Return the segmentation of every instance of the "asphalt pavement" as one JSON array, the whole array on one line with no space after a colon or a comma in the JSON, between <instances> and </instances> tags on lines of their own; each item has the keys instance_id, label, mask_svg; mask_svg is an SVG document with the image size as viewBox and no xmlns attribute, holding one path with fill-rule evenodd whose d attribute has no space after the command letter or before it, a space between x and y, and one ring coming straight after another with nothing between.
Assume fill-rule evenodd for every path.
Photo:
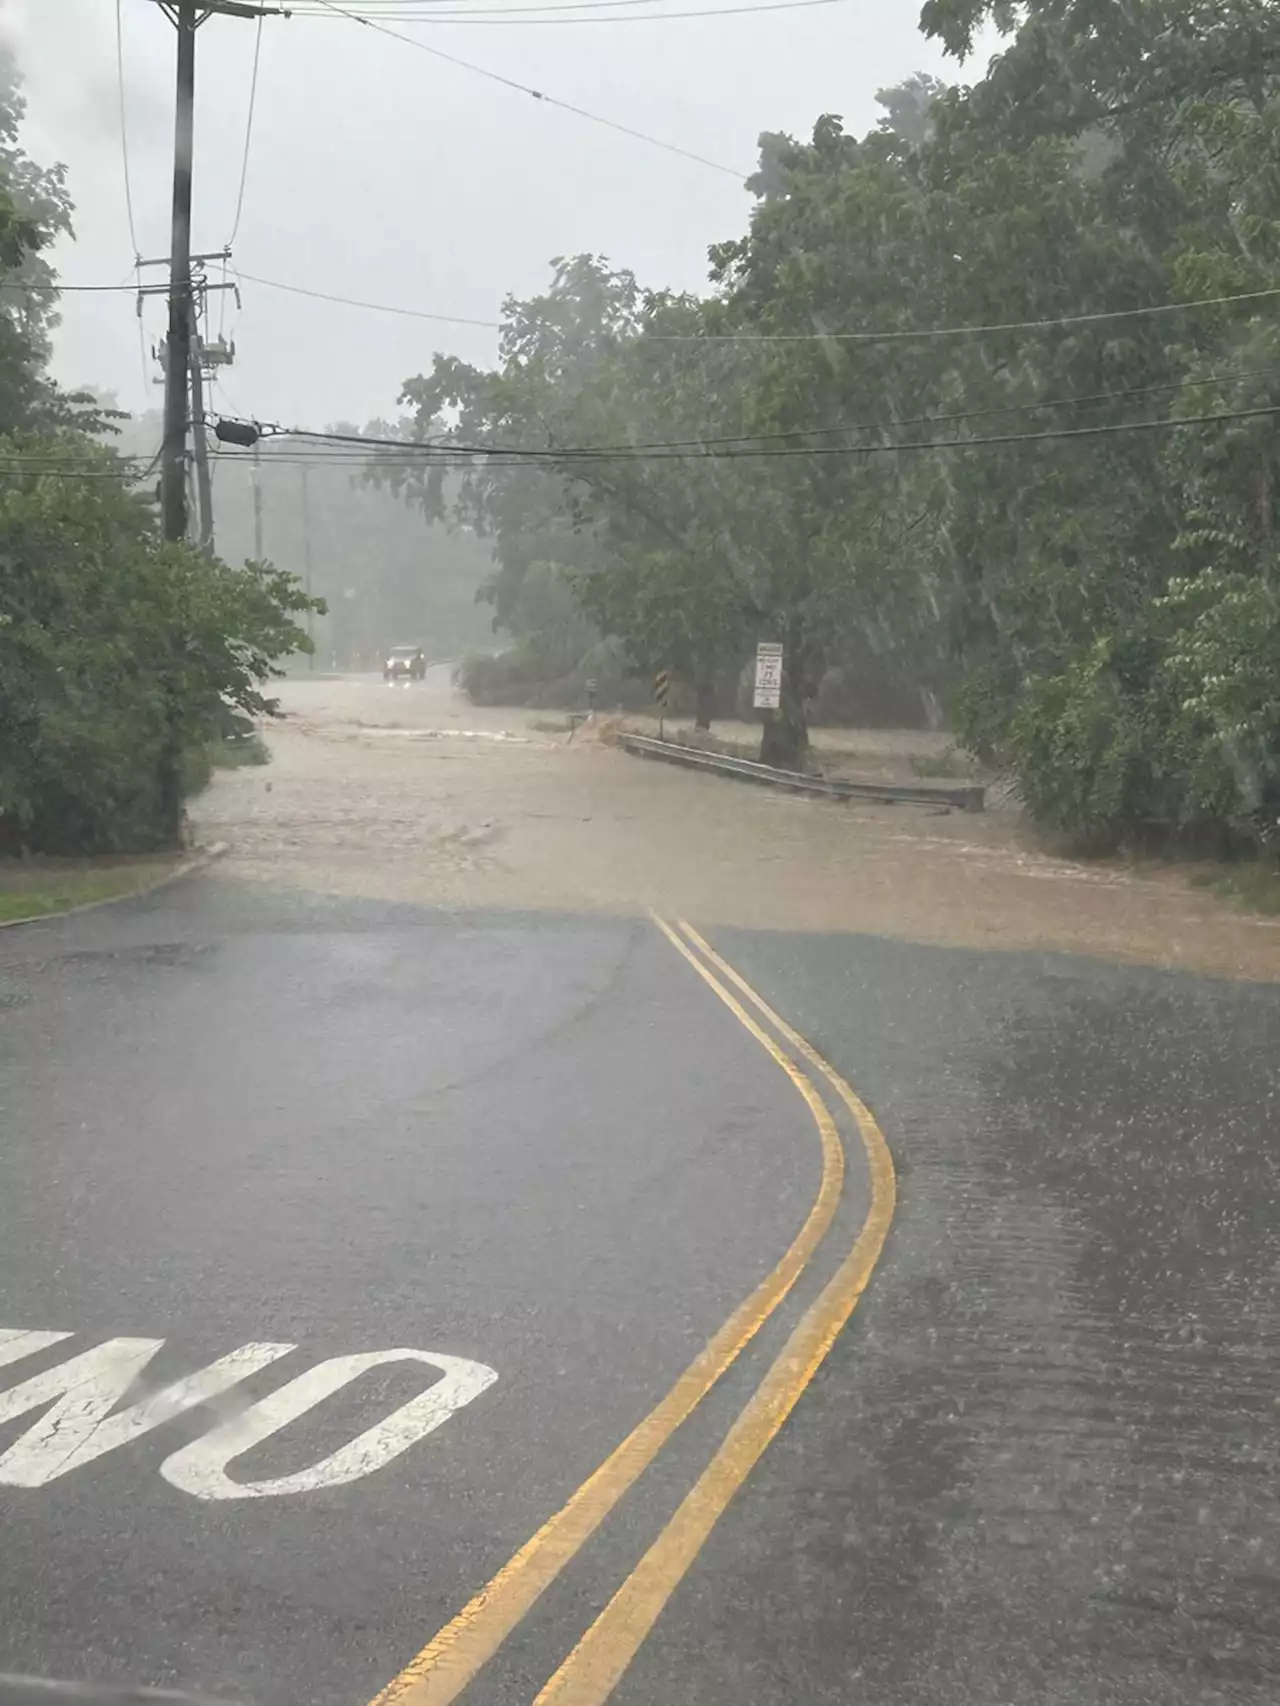
<instances>
[{"instance_id":1,"label":"asphalt pavement","mask_svg":"<svg viewBox=\"0 0 1280 1706\"><path fill-rule=\"evenodd\" d=\"M622 1706L695 1698L703 1706L751 1700L896 1706L1260 1706L1280 1696L1280 991L1052 956L979 954L862 937L804 937L719 931L715 945L860 1088L891 1137L900 1183L893 1235L868 1297L740 1502L728 1512L615 1700Z\"/></svg>"},{"instance_id":2,"label":"asphalt pavement","mask_svg":"<svg viewBox=\"0 0 1280 1706\"><path fill-rule=\"evenodd\" d=\"M141 901L0 935L0 1329L72 1338L0 1342L0 1669L185 1688L247 1700L364 1706L586 1481L778 1261L811 1212L823 1172L815 1121L787 1075L648 920L430 911L230 883L213 872ZM847 1077L875 1110L898 1165L898 1205L887 1248L851 1323L672 1595L614 1695L620 1706L867 1702L869 1706L1094 1706L1272 1701L1280 1695L1278 991L1037 956L987 955L856 937L717 931L712 944ZM528 1705L670 1517L867 1214L867 1170L846 1121L847 1189L811 1271L460 1697L489 1706ZM159 1390L236 1352L253 1371L191 1409L144 1409ZM43 1438L39 1375L101 1345ZM29 1380L30 1406L5 1420L5 1396ZM143 1422L112 1430L102 1393Z\"/></svg>"}]
</instances>

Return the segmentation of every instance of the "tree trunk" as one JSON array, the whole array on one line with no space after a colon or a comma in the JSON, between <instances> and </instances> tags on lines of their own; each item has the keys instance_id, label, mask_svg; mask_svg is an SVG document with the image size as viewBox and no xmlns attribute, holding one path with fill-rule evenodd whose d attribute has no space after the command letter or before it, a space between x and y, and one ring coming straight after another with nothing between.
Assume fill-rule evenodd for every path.
<instances>
[{"instance_id":1,"label":"tree trunk","mask_svg":"<svg viewBox=\"0 0 1280 1706\"><path fill-rule=\"evenodd\" d=\"M180 719L172 701L172 689L165 689L169 696L166 711L165 738L159 755L157 781L158 825L163 845L174 848L182 846L184 809L183 790L183 750Z\"/></svg>"},{"instance_id":2,"label":"tree trunk","mask_svg":"<svg viewBox=\"0 0 1280 1706\"><path fill-rule=\"evenodd\" d=\"M700 731L707 731L711 729L714 706L714 686L707 680L698 684L695 691L695 728Z\"/></svg>"},{"instance_id":3,"label":"tree trunk","mask_svg":"<svg viewBox=\"0 0 1280 1706\"><path fill-rule=\"evenodd\" d=\"M802 768L809 744L805 700L800 662L792 648L787 648L784 652L779 709L766 711L760 751L760 762L777 768L795 770Z\"/></svg>"}]
</instances>

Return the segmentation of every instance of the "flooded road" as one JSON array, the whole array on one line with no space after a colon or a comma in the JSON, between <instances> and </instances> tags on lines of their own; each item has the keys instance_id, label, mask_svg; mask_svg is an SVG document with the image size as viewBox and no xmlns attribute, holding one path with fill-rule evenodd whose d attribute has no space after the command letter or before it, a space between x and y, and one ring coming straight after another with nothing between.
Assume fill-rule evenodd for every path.
<instances>
[{"instance_id":1,"label":"flooded road","mask_svg":"<svg viewBox=\"0 0 1280 1706\"><path fill-rule=\"evenodd\" d=\"M270 765L221 776L196 814L231 850L205 873L146 899L0 934L5 1132L0 1154L0 1667L188 1688L275 1706L603 1706L892 1703L896 1706L1269 1706L1280 1691L1280 1151L1280 986L1118 963L1127 957L1267 971L1276 935L1166 884L1059 867L1021 851L1002 818L929 817L787 799L644 763L513 714L467 708L438 673L420 692L363 681L289 682Z\"/></svg>"},{"instance_id":2,"label":"flooded road","mask_svg":"<svg viewBox=\"0 0 1280 1706\"><path fill-rule=\"evenodd\" d=\"M287 681L280 688L287 719L267 729L273 764L221 775L192 808L198 834L233 844L227 872L257 881L283 878L317 890L430 905L523 907L633 915L651 906L726 925L803 930L848 930L960 946L1062 950L1234 976L1280 980L1280 922L1245 917L1176 876L1066 863L1025 846L1015 815L800 799L634 759L579 732L570 742L560 721L516 710L472 707L451 691L448 668L436 667L421 686L388 688L376 677ZM912 743L927 751L936 736L872 731L840 738L905 765Z\"/></svg>"}]
</instances>

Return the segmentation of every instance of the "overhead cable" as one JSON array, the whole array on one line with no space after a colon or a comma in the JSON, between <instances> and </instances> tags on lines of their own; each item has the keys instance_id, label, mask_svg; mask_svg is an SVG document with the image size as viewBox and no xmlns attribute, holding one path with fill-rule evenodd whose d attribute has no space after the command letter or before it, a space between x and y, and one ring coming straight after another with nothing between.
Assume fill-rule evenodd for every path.
<instances>
[{"instance_id":1,"label":"overhead cable","mask_svg":"<svg viewBox=\"0 0 1280 1706\"><path fill-rule=\"evenodd\" d=\"M698 447L702 445L763 443L863 432L880 432L912 426L940 426L962 421L1021 413L1039 413L1057 409L1092 406L1139 397L1210 386L1236 384L1259 377L1280 378L1280 367L1272 365L1226 373L1184 378L1147 385L1022 402L991 405L975 409L927 414L913 417L891 416L883 421L865 420L776 431L725 435L709 435L694 439L642 442L627 446L601 446L610 450L638 450Z\"/></svg>"},{"instance_id":2,"label":"overhead cable","mask_svg":"<svg viewBox=\"0 0 1280 1706\"><path fill-rule=\"evenodd\" d=\"M141 253L137 238L133 208L127 132L122 13L122 0L116 0L115 17L119 121L122 156L123 182L128 225L131 244L136 258Z\"/></svg>"},{"instance_id":3,"label":"overhead cable","mask_svg":"<svg viewBox=\"0 0 1280 1706\"><path fill-rule=\"evenodd\" d=\"M397 41L528 96L546 105L554 107L745 182L748 175L673 143L664 140L526 85L493 70L462 58L354 12L329 0L318 0L325 9Z\"/></svg>"},{"instance_id":4,"label":"overhead cable","mask_svg":"<svg viewBox=\"0 0 1280 1706\"><path fill-rule=\"evenodd\" d=\"M654 341L681 343L827 343L831 342L876 343L1047 330L1072 326L1106 323L1129 318L1141 318L1263 300L1280 296L1280 288L1270 288L1181 302L1173 302L1023 321L959 325L916 329L847 332L823 331L800 333L716 333L666 334L646 330L645 335Z\"/></svg>"},{"instance_id":5,"label":"overhead cable","mask_svg":"<svg viewBox=\"0 0 1280 1706\"><path fill-rule=\"evenodd\" d=\"M1114 390L910 417L893 417L883 421L868 419L779 431L625 443L610 443L572 447L509 447L512 454L558 457L633 454L639 452L679 449L698 451L718 445L754 444L854 433L878 433L911 426L940 426L990 416L1098 404L1205 386L1241 383L1252 378L1280 376L1280 366L1269 366ZM362 435L275 428L276 435L316 441L338 447L372 447L401 450L407 453L435 452L451 447L446 437L429 440L382 439Z\"/></svg>"},{"instance_id":6,"label":"overhead cable","mask_svg":"<svg viewBox=\"0 0 1280 1706\"><path fill-rule=\"evenodd\" d=\"M237 267L237 275L240 279L272 289L318 300L370 311L426 320L500 330L503 323L356 299L274 280L245 272Z\"/></svg>"},{"instance_id":7,"label":"overhead cable","mask_svg":"<svg viewBox=\"0 0 1280 1706\"><path fill-rule=\"evenodd\" d=\"M1249 409L1101 424L1028 433L840 445L776 448L733 447L692 450L673 448L637 452L574 447L559 449L533 449L511 445L431 444L331 433L256 423L267 435L395 450L406 456L417 452L423 465L468 466L480 461L486 466L513 467L538 465L561 470L600 463L794 458L798 457L863 456L1029 444L1113 436L1124 433L1169 430L1278 416L1280 405L1266 405Z\"/></svg>"},{"instance_id":8,"label":"overhead cable","mask_svg":"<svg viewBox=\"0 0 1280 1706\"><path fill-rule=\"evenodd\" d=\"M232 230L224 248L229 250L233 245L240 227L244 203L253 128L265 13L261 12L258 16L253 57L247 118L237 198Z\"/></svg>"},{"instance_id":9,"label":"overhead cable","mask_svg":"<svg viewBox=\"0 0 1280 1706\"><path fill-rule=\"evenodd\" d=\"M607 13L601 9L600 0L574 0L571 4L540 6L497 6L487 10L438 10L408 14L408 21L432 25L461 22L470 25L507 25L512 26L647 23L735 16L786 11L843 4L846 0L764 0L760 3L703 8L680 11L659 10ZM293 7L294 15L321 17L326 15L325 10L308 11ZM374 21L363 14L345 14L367 24ZM619 4L634 5L644 0L618 0ZM560 13L578 14L573 16L550 15Z\"/></svg>"},{"instance_id":10,"label":"overhead cable","mask_svg":"<svg viewBox=\"0 0 1280 1706\"><path fill-rule=\"evenodd\" d=\"M1280 366L1268 366L1193 377L1119 389L907 417L892 416L880 421L869 419L775 431L723 435L707 434L695 438L603 444L559 449L552 446L527 453L562 458L606 454L622 456L647 451L678 449L698 450L719 445L757 444L861 433L874 433L916 426L941 426L963 421L1019 413L1037 413L1058 409L1093 406L1138 397L1213 386L1238 384L1256 378L1280 378ZM373 440L359 436L337 436L338 445L375 443L388 448L400 443L407 450L435 450L446 446L442 442Z\"/></svg>"},{"instance_id":11,"label":"overhead cable","mask_svg":"<svg viewBox=\"0 0 1280 1706\"><path fill-rule=\"evenodd\" d=\"M1257 302L1280 296L1280 286L1255 291L1019 322L968 324L907 330L773 334L751 333L707 333L665 334L645 327L637 334L654 343L795 343L841 341L871 343L985 335L1104 323ZM240 278L277 290L370 311L501 330L504 322L483 320L346 297L239 271ZM24 280L0 280L0 291L58 294L62 292L134 292L134 286L126 284L35 283Z\"/></svg>"}]
</instances>

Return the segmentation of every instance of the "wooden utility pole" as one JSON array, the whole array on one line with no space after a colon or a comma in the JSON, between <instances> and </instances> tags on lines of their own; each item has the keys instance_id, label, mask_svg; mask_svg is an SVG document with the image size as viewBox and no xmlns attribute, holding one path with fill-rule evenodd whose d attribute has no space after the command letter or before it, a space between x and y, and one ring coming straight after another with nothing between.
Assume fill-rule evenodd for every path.
<instances>
[{"instance_id":1,"label":"wooden utility pole","mask_svg":"<svg viewBox=\"0 0 1280 1706\"><path fill-rule=\"evenodd\" d=\"M199 506L199 543L202 550L212 553L214 549L214 524L207 438L204 417L204 379L202 366L203 354L197 337L193 342L190 360L191 412L196 477Z\"/></svg>"},{"instance_id":2,"label":"wooden utility pole","mask_svg":"<svg viewBox=\"0 0 1280 1706\"><path fill-rule=\"evenodd\" d=\"M253 447L253 460L251 473L254 523L254 560L260 563L263 559L263 505L261 479L261 459L260 440L255 440Z\"/></svg>"},{"instance_id":3,"label":"wooden utility pole","mask_svg":"<svg viewBox=\"0 0 1280 1706\"><path fill-rule=\"evenodd\" d=\"M155 0L177 30L176 86L171 241L169 268L168 331L165 353L164 429L161 464L161 502L164 533L169 540L183 540L187 531L186 459L194 320L191 268L192 180L196 29L212 14L252 20L282 13L282 7L260 3L251 5L244 0Z\"/></svg>"},{"instance_id":4,"label":"wooden utility pole","mask_svg":"<svg viewBox=\"0 0 1280 1706\"><path fill-rule=\"evenodd\" d=\"M168 290L168 329L165 347L165 389L160 488L163 532L167 540L180 541L186 538L188 522L187 460L195 318L191 266L192 177L194 130L195 32L211 13L255 19L264 11L279 12L279 7L251 7L240 0L156 0L177 30L175 117L171 231ZM159 816L172 845L181 843L183 814L182 755L179 711L170 691L166 709L168 732L158 763ZM211 509L205 504L205 528L211 528ZM207 465L201 487L202 502L206 497ZM202 407L196 417L203 422Z\"/></svg>"},{"instance_id":5,"label":"wooden utility pole","mask_svg":"<svg viewBox=\"0 0 1280 1706\"><path fill-rule=\"evenodd\" d=\"M190 266L195 54L196 0L176 0L170 11L178 32L168 323L165 366L164 428L161 473L162 519L166 538L179 541L187 536L187 509L185 470L193 313Z\"/></svg>"},{"instance_id":6,"label":"wooden utility pole","mask_svg":"<svg viewBox=\"0 0 1280 1706\"><path fill-rule=\"evenodd\" d=\"M304 589L309 599L312 592L312 560L309 497L308 466L304 463L300 466L301 484L302 535L304 574ZM309 668L314 669L315 663L314 640L314 613L309 607L306 616L307 633L313 644L308 660Z\"/></svg>"}]
</instances>

